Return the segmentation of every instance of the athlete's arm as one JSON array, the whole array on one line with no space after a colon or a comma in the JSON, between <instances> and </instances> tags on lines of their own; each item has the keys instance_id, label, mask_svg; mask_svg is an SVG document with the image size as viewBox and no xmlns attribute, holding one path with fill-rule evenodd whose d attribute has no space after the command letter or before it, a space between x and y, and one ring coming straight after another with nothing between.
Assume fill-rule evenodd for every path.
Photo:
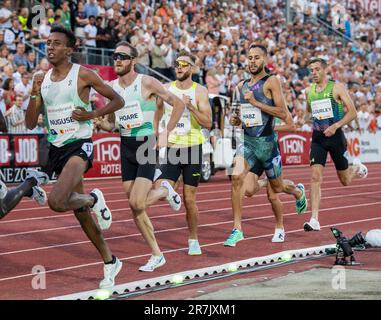
<instances>
[{"instance_id":1,"label":"athlete's arm","mask_svg":"<svg viewBox=\"0 0 381 320\"><path fill-rule=\"evenodd\" d=\"M90 112L83 110L77 110L73 111L72 116L73 119L79 121L85 121L112 113L120 109L124 106L124 102L123 98L112 89L109 85L105 84L103 80L93 71L89 69L81 67L80 72L80 77L82 81L84 81L89 88L91 87L95 89L98 93L110 100L104 107Z\"/></svg>"},{"instance_id":2,"label":"athlete's arm","mask_svg":"<svg viewBox=\"0 0 381 320\"><path fill-rule=\"evenodd\" d=\"M274 128L275 131L280 132L294 132L296 131L296 127L293 121L291 114L287 109L286 112L286 117L283 124L277 125Z\"/></svg>"},{"instance_id":3,"label":"athlete's arm","mask_svg":"<svg viewBox=\"0 0 381 320\"><path fill-rule=\"evenodd\" d=\"M43 102L41 94L41 86L44 79L45 73L41 71L38 72L33 75L33 81L31 95L26 112L25 119L25 124L27 128L31 130L35 128L37 124L39 115L42 111Z\"/></svg>"},{"instance_id":4,"label":"athlete's arm","mask_svg":"<svg viewBox=\"0 0 381 320\"><path fill-rule=\"evenodd\" d=\"M325 136L329 137L335 134L336 130L347 124L353 120L357 117L357 113L353 102L348 92L343 84L339 83L335 83L334 87L333 88L333 96L336 101L341 101L347 109L347 111L342 119L335 123L329 127L324 131Z\"/></svg>"},{"instance_id":5,"label":"athlete's arm","mask_svg":"<svg viewBox=\"0 0 381 320\"><path fill-rule=\"evenodd\" d=\"M157 98L157 104L156 102L157 107L154 115L154 119L153 124L155 135L158 135L159 131L158 129L159 129L160 120L161 120L164 114L164 104L162 99L161 98Z\"/></svg>"},{"instance_id":6,"label":"athlete's arm","mask_svg":"<svg viewBox=\"0 0 381 320\"><path fill-rule=\"evenodd\" d=\"M191 101L188 96L184 97L183 100L185 104L188 109L193 115L197 122L203 127L207 129L211 129L212 125L212 112L208 96L208 92L206 88L200 85L197 85L196 90L196 97L197 101L198 109L194 106L193 106Z\"/></svg>"},{"instance_id":7,"label":"athlete's arm","mask_svg":"<svg viewBox=\"0 0 381 320\"><path fill-rule=\"evenodd\" d=\"M148 91L157 96L167 103L173 107L172 111L171 116L165 130L168 134L174 129L182 114L184 110L185 106L181 99L169 91L165 89L165 87L156 79L152 77L144 77L146 87Z\"/></svg>"},{"instance_id":8,"label":"athlete's arm","mask_svg":"<svg viewBox=\"0 0 381 320\"><path fill-rule=\"evenodd\" d=\"M344 118L337 122L336 123L337 127L341 127L347 124L353 120L357 117L357 112L354 104L347 90L344 85L340 83L337 83L334 85L333 92L334 99L337 100L336 97L338 97L342 102L347 109L347 113L346 111Z\"/></svg>"},{"instance_id":9,"label":"athlete's arm","mask_svg":"<svg viewBox=\"0 0 381 320\"><path fill-rule=\"evenodd\" d=\"M256 100L252 91L246 90L244 94L246 100L250 102L254 106L271 115L279 118L285 120L286 115L285 112L287 108L284 96L281 87L280 81L276 76L272 76L266 81L269 82L265 84L272 94L272 98L274 102L275 106L271 106L262 103Z\"/></svg>"}]
</instances>

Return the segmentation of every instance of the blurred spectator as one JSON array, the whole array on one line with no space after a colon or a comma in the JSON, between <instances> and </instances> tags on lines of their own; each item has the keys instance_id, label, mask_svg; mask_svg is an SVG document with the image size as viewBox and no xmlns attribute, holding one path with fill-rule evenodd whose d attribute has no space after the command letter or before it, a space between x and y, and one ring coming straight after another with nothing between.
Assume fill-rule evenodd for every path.
<instances>
[{"instance_id":1,"label":"blurred spectator","mask_svg":"<svg viewBox=\"0 0 381 320\"><path fill-rule=\"evenodd\" d=\"M22 95L23 97L23 103L22 108L25 112L26 111L29 101L30 94L32 87L32 86L30 82L30 77L28 72L24 72L22 75L21 81L17 84L16 83L15 90L16 94Z\"/></svg>"},{"instance_id":2,"label":"blurred spectator","mask_svg":"<svg viewBox=\"0 0 381 320\"><path fill-rule=\"evenodd\" d=\"M61 6L62 10L61 11L61 16L60 23L67 29L71 30L71 14L68 1L63 1L62 5Z\"/></svg>"},{"instance_id":3,"label":"blurred spectator","mask_svg":"<svg viewBox=\"0 0 381 320\"><path fill-rule=\"evenodd\" d=\"M0 29L8 29L12 27L12 23L11 19L13 14L12 13L12 1L10 0L5 0L3 4L2 3L2 7L0 10Z\"/></svg>"},{"instance_id":4,"label":"blurred spectator","mask_svg":"<svg viewBox=\"0 0 381 320\"><path fill-rule=\"evenodd\" d=\"M1 110L0 111L0 133L7 133L7 128L6 121L3 114ZM0 98L1 100L1 96Z\"/></svg>"},{"instance_id":5,"label":"blurred spectator","mask_svg":"<svg viewBox=\"0 0 381 320\"><path fill-rule=\"evenodd\" d=\"M16 66L18 66L22 64L27 65L27 57L25 53L25 44L21 43L20 43L18 44L17 45L16 53L14 56L14 62Z\"/></svg>"},{"instance_id":6,"label":"blurred spectator","mask_svg":"<svg viewBox=\"0 0 381 320\"><path fill-rule=\"evenodd\" d=\"M46 129L44 125L44 117L41 113L38 118L37 125L33 130L31 130L27 129L27 133L30 134L42 134L47 133Z\"/></svg>"},{"instance_id":7,"label":"blurred spectator","mask_svg":"<svg viewBox=\"0 0 381 320\"><path fill-rule=\"evenodd\" d=\"M90 18L92 16L96 17L97 15L98 17L98 7L96 3L96 0L90 0L85 4L84 9L84 10L86 17L86 18Z\"/></svg>"},{"instance_id":8,"label":"blurred spectator","mask_svg":"<svg viewBox=\"0 0 381 320\"><path fill-rule=\"evenodd\" d=\"M75 35L80 38L85 38L84 28L88 23L89 22L84 9L84 5L82 1L79 1L78 4L77 9L74 14L76 25L75 30Z\"/></svg>"},{"instance_id":9,"label":"blurred spectator","mask_svg":"<svg viewBox=\"0 0 381 320\"><path fill-rule=\"evenodd\" d=\"M23 31L21 29L20 24L18 18L14 17L16 18L12 18L12 27L8 29L5 30L4 37L4 41L12 53L16 53L16 45L19 43L25 43L25 35Z\"/></svg>"},{"instance_id":10,"label":"blurred spectator","mask_svg":"<svg viewBox=\"0 0 381 320\"><path fill-rule=\"evenodd\" d=\"M357 114L358 119L360 128L359 128L361 132L364 132L368 130L369 125L371 121L371 116L369 112L368 111L368 106L365 99L363 99L361 100L360 109Z\"/></svg>"},{"instance_id":11,"label":"blurred spectator","mask_svg":"<svg viewBox=\"0 0 381 320\"><path fill-rule=\"evenodd\" d=\"M14 82L13 78L9 78L4 81L3 88L4 91L3 95L5 106L5 110L8 111L12 106L15 100L16 94L14 90Z\"/></svg>"},{"instance_id":12,"label":"blurred spectator","mask_svg":"<svg viewBox=\"0 0 381 320\"><path fill-rule=\"evenodd\" d=\"M94 55L96 55L98 51L94 50L96 47L97 28L95 25L95 16L89 16L89 23L85 26L84 30L85 36L85 40L84 45L88 48L89 60L89 64L95 64L96 61Z\"/></svg>"},{"instance_id":13,"label":"blurred spectator","mask_svg":"<svg viewBox=\"0 0 381 320\"><path fill-rule=\"evenodd\" d=\"M23 31L27 31L28 27L27 26L28 19L29 17L29 9L27 7L23 7L25 8L22 8L18 17L19 23L20 21L21 28Z\"/></svg>"},{"instance_id":14,"label":"blurred spectator","mask_svg":"<svg viewBox=\"0 0 381 320\"><path fill-rule=\"evenodd\" d=\"M27 67L27 71L31 73L32 72L33 72L36 67L36 55L34 51L29 51L27 57L27 61L26 65Z\"/></svg>"},{"instance_id":15,"label":"blurred spectator","mask_svg":"<svg viewBox=\"0 0 381 320\"><path fill-rule=\"evenodd\" d=\"M219 92L220 82L216 76L217 72L216 68L212 68L207 72L205 80L206 84L209 94L219 94Z\"/></svg>"},{"instance_id":16,"label":"blurred spectator","mask_svg":"<svg viewBox=\"0 0 381 320\"><path fill-rule=\"evenodd\" d=\"M7 121L8 133L12 134L21 133L26 133L25 118L25 114L22 108L23 102L23 96L21 95L16 95L16 97L14 105L7 111L5 115Z\"/></svg>"}]
</instances>

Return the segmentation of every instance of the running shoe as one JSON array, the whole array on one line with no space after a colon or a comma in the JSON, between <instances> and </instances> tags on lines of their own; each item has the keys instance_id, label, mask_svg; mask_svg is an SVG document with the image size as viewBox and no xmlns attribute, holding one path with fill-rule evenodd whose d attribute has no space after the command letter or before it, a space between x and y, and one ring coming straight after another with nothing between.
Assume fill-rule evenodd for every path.
<instances>
[{"instance_id":1,"label":"running shoe","mask_svg":"<svg viewBox=\"0 0 381 320\"><path fill-rule=\"evenodd\" d=\"M188 242L189 251L188 249L188 255L201 255L202 253L198 240L193 239L189 239Z\"/></svg>"},{"instance_id":2,"label":"running shoe","mask_svg":"<svg viewBox=\"0 0 381 320\"><path fill-rule=\"evenodd\" d=\"M243 232L237 229L233 229L227 240L224 242L224 246L226 246L235 247L238 242L244 239L244 237Z\"/></svg>"},{"instance_id":3,"label":"running shoe","mask_svg":"<svg viewBox=\"0 0 381 320\"><path fill-rule=\"evenodd\" d=\"M276 228L272 240L273 243L281 243L285 241L285 231L284 229Z\"/></svg>"},{"instance_id":4,"label":"running shoe","mask_svg":"<svg viewBox=\"0 0 381 320\"><path fill-rule=\"evenodd\" d=\"M296 187L302 192L302 197L298 200L296 200L296 210L298 214L303 214L307 210L308 204L307 197L306 199L305 192L305 188L303 184L302 183L298 183Z\"/></svg>"},{"instance_id":5,"label":"running shoe","mask_svg":"<svg viewBox=\"0 0 381 320\"><path fill-rule=\"evenodd\" d=\"M4 199L6 197L7 191L8 190L5 184L0 180L0 199Z\"/></svg>"},{"instance_id":6,"label":"running shoe","mask_svg":"<svg viewBox=\"0 0 381 320\"><path fill-rule=\"evenodd\" d=\"M304 225L303 227L306 232L313 231L319 231L320 229L320 225L319 221L314 218L311 218L309 222L304 223Z\"/></svg>"},{"instance_id":7,"label":"running shoe","mask_svg":"<svg viewBox=\"0 0 381 320\"><path fill-rule=\"evenodd\" d=\"M368 174L368 170L366 166L363 164L362 164L360 159L359 158L355 158L353 161L353 165L356 169L356 174L361 178L366 178Z\"/></svg>"},{"instance_id":8,"label":"running shoe","mask_svg":"<svg viewBox=\"0 0 381 320\"><path fill-rule=\"evenodd\" d=\"M161 183L161 187L163 187L167 189L168 191L167 202L168 200L170 207L176 211L178 211L181 207L181 199L180 195L176 192L168 181L164 180Z\"/></svg>"},{"instance_id":9,"label":"running shoe","mask_svg":"<svg viewBox=\"0 0 381 320\"><path fill-rule=\"evenodd\" d=\"M47 196L46 192L40 187L36 186L32 188L32 190L33 194L32 194L31 198L35 200L40 206L44 206L46 204L47 200Z\"/></svg>"},{"instance_id":10,"label":"running shoe","mask_svg":"<svg viewBox=\"0 0 381 320\"><path fill-rule=\"evenodd\" d=\"M100 282L99 287L101 289L108 288L114 286L115 282L115 278L120 271L122 267L122 263L117 257L115 263L111 264L104 264L104 279Z\"/></svg>"},{"instance_id":11,"label":"running shoe","mask_svg":"<svg viewBox=\"0 0 381 320\"><path fill-rule=\"evenodd\" d=\"M111 226L112 220L112 215L110 210L107 206L102 192L98 189L93 189L91 193L89 194L91 195L96 199L94 204L92 208L91 206L92 211L96 214L98 222L99 225L102 230L106 230Z\"/></svg>"},{"instance_id":12,"label":"running shoe","mask_svg":"<svg viewBox=\"0 0 381 320\"><path fill-rule=\"evenodd\" d=\"M37 181L37 186L44 185L48 183L49 181L49 177L46 173L32 169L27 169L26 172L26 179L33 178Z\"/></svg>"},{"instance_id":13,"label":"running shoe","mask_svg":"<svg viewBox=\"0 0 381 320\"><path fill-rule=\"evenodd\" d=\"M139 271L146 272L152 272L157 268L163 266L166 262L164 255L158 256L154 256L152 255L147 263L139 268Z\"/></svg>"}]
</instances>

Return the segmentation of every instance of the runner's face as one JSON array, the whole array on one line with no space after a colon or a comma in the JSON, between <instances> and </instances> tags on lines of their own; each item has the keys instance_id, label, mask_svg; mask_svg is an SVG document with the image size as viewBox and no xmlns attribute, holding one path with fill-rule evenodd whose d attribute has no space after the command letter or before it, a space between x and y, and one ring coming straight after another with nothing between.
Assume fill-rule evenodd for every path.
<instances>
[{"instance_id":1,"label":"runner's face","mask_svg":"<svg viewBox=\"0 0 381 320\"><path fill-rule=\"evenodd\" d=\"M324 76L325 72L325 70L321 64L320 62L315 62L309 66L310 71L311 71L313 82L319 84L322 80Z\"/></svg>"},{"instance_id":2,"label":"runner's face","mask_svg":"<svg viewBox=\"0 0 381 320\"><path fill-rule=\"evenodd\" d=\"M67 60L73 51L73 48L71 48L67 46L68 40L65 34L57 32L54 32L49 35L47 42L47 58L49 62L53 65L55 65L60 62L64 60Z\"/></svg>"},{"instance_id":3,"label":"runner's face","mask_svg":"<svg viewBox=\"0 0 381 320\"><path fill-rule=\"evenodd\" d=\"M180 81L183 81L191 77L192 75L192 63L189 57L179 57L176 61L175 63L176 79Z\"/></svg>"},{"instance_id":4,"label":"runner's face","mask_svg":"<svg viewBox=\"0 0 381 320\"><path fill-rule=\"evenodd\" d=\"M266 58L264 52L259 48L253 48L249 50L248 61L248 67L251 74L254 75L261 73L265 66L266 62Z\"/></svg>"},{"instance_id":5,"label":"runner's face","mask_svg":"<svg viewBox=\"0 0 381 320\"><path fill-rule=\"evenodd\" d=\"M122 76L129 73L133 68L134 64L134 60L132 56L131 55L130 48L129 48L125 46L120 46L115 50L114 57L114 69L116 73L118 76Z\"/></svg>"}]
</instances>

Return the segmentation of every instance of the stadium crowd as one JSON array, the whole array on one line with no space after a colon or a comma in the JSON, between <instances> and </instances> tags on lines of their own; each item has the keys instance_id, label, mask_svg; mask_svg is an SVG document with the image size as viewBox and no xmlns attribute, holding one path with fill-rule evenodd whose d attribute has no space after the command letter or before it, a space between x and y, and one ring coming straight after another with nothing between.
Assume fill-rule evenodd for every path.
<instances>
[{"instance_id":1,"label":"stadium crowd","mask_svg":"<svg viewBox=\"0 0 381 320\"><path fill-rule=\"evenodd\" d=\"M310 72L305 64L312 57L321 57L328 61L331 77L347 85L358 112L358 120L347 129L374 132L381 129L381 32L380 15L373 12L366 12L357 5L344 9L337 0L291 0L291 23L286 23L285 0L249 0L229 2L212 0L172 1L131 0L41 1L47 15L35 26L30 1L15 1L5 0L0 11L0 116L5 118L9 133L45 132L42 115L38 127L31 131L25 128L25 111L28 104L32 75L37 70L49 70L49 64L41 54L45 49L45 43L53 24L61 24L74 31L78 39L78 50L88 50L90 64L98 64L97 48L113 49L118 41L127 40L139 51L140 72L149 72L149 67L170 79L174 78L174 61L177 51L184 49L197 56L197 70L193 80L206 85L210 93L230 96L240 80L248 78L246 53L250 44L254 42L265 45L270 53L268 69L282 79L285 98L299 130L311 130L306 114L305 88L310 84ZM315 21L316 17L334 28L329 32ZM333 29L343 32L345 37L338 36ZM33 50L29 43L40 52Z\"/></svg>"}]
</instances>

